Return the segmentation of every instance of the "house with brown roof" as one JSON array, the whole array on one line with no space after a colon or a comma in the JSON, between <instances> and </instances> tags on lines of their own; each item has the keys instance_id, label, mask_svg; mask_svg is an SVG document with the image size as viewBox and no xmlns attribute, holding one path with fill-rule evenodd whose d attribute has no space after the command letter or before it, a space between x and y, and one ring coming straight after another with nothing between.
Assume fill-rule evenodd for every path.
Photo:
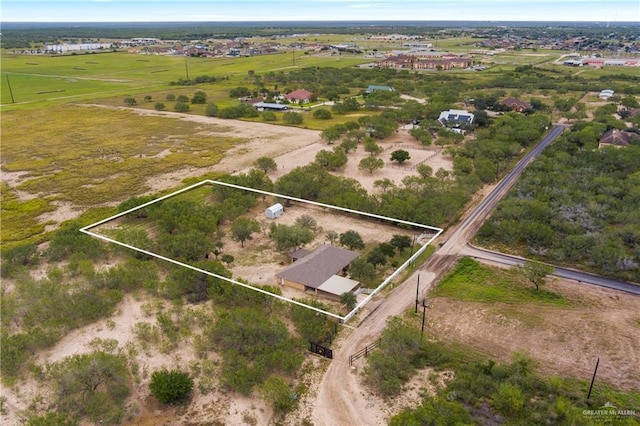
<instances>
[{"instance_id":1,"label":"house with brown roof","mask_svg":"<svg viewBox=\"0 0 640 426\"><path fill-rule=\"evenodd\" d=\"M292 264L275 275L277 284L290 287L295 289L336 300L344 293L356 290L360 286L359 282L345 277L346 271L349 265L361 253L327 245L321 245L310 252L295 252L291 257L296 259Z\"/></svg>"},{"instance_id":2,"label":"house with brown roof","mask_svg":"<svg viewBox=\"0 0 640 426\"><path fill-rule=\"evenodd\" d=\"M455 68L464 68L468 67L472 65L472 60L465 58L441 58L437 59L422 59L418 60L413 63L413 69L448 70Z\"/></svg>"},{"instance_id":3,"label":"house with brown roof","mask_svg":"<svg viewBox=\"0 0 640 426\"><path fill-rule=\"evenodd\" d=\"M298 89L296 90L291 92L285 95L284 94L284 98L288 100L290 102L309 102L313 94L313 93L308 91L304 89Z\"/></svg>"},{"instance_id":4,"label":"house with brown roof","mask_svg":"<svg viewBox=\"0 0 640 426\"><path fill-rule=\"evenodd\" d=\"M634 138L640 138L640 135L632 132L622 131L615 129L611 129L603 134L599 141L599 148L602 148L606 146L613 146L618 148L628 146Z\"/></svg>"},{"instance_id":5,"label":"house with brown roof","mask_svg":"<svg viewBox=\"0 0 640 426\"><path fill-rule=\"evenodd\" d=\"M502 104L509 107L513 110L519 112L524 112L524 111L532 109L532 105L526 102L520 100L516 98L510 97L502 101Z\"/></svg>"}]
</instances>

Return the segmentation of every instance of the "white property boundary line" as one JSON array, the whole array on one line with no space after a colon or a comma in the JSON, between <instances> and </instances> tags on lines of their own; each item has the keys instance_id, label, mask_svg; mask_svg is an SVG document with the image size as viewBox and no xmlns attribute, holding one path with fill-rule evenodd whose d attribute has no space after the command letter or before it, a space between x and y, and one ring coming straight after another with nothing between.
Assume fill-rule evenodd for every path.
<instances>
[{"instance_id":1,"label":"white property boundary line","mask_svg":"<svg viewBox=\"0 0 640 426\"><path fill-rule=\"evenodd\" d=\"M189 269L223 280L286 302L300 306L334 318L342 322L346 322L350 319L379 292L419 256L423 253L430 244L442 233L444 229L411 222L326 204L270 192L213 180L205 180L161 197L94 223L80 229L81 232L91 236L180 266ZM401 265L363 300L359 303L345 316L341 316L264 290L178 261L116 240L112 238L90 231L91 229L108 222L150 205L189 191L206 184L213 185L219 185L266 195L346 212L383 220L398 224L403 224L435 231L435 235Z\"/></svg>"}]
</instances>

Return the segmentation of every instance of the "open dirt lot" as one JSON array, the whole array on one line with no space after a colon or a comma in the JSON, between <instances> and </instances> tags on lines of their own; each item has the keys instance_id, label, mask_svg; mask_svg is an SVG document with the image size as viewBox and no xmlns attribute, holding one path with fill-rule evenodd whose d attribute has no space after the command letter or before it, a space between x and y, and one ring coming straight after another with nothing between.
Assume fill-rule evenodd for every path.
<instances>
[{"instance_id":1,"label":"open dirt lot","mask_svg":"<svg viewBox=\"0 0 640 426\"><path fill-rule=\"evenodd\" d=\"M271 179L275 180L297 167L313 162L317 153L324 149L330 150L333 146L322 141L318 131L260 123L235 120L227 120L210 117L168 112L161 112L137 109L132 109L136 113L143 115L178 116L182 119L196 123L212 123L232 128L232 132L224 134L248 139L249 141L230 150L219 163L203 169L189 169L156 177L150 184L153 193L177 185L184 179L214 171L230 173L245 172L252 167L252 163L261 156L269 156L275 159L278 169L270 174ZM451 158L445 156L441 147L423 147L405 131L399 131L387 139L379 142L385 151L379 156L385 160L385 167L371 174L358 170L358 164L362 158L370 155L361 148L350 154L346 169L336 174L357 179L367 191L373 190L373 181L380 179L387 178L399 184L405 176L416 174L415 167L419 164L429 165L434 172L441 168L451 171L453 166ZM396 149L404 149L410 153L411 158L401 166L390 161L390 153Z\"/></svg>"},{"instance_id":2,"label":"open dirt lot","mask_svg":"<svg viewBox=\"0 0 640 426\"><path fill-rule=\"evenodd\" d=\"M511 352L526 351L540 363L539 371L546 375L555 375L589 380L598 357L600 361L597 379L626 390L640 390L640 298L620 292L560 279L555 279L547 285L547 289L560 293L574 304L570 307L513 305L466 302L439 297L430 300L428 328L435 337L468 345L501 361L509 361Z\"/></svg>"}]
</instances>

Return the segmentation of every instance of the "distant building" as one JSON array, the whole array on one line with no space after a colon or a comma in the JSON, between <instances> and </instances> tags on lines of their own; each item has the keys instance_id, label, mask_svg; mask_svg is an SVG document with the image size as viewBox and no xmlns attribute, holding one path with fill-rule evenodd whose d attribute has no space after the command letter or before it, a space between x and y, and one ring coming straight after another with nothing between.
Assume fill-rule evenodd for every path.
<instances>
[{"instance_id":1,"label":"distant building","mask_svg":"<svg viewBox=\"0 0 640 426\"><path fill-rule=\"evenodd\" d=\"M565 60L563 63L563 65L568 66L572 66L577 67L585 65L581 59L571 59L569 60Z\"/></svg>"},{"instance_id":2,"label":"distant building","mask_svg":"<svg viewBox=\"0 0 640 426\"><path fill-rule=\"evenodd\" d=\"M313 95L313 93L308 91L304 89L298 89L296 90L291 92L285 95L284 94L284 98L291 102L297 102L301 101L305 102L309 102L311 98Z\"/></svg>"},{"instance_id":3,"label":"distant building","mask_svg":"<svg viewBox=\"0 0 640 426\"><path fill-rule=\"evenodd\" d=\"M332 299L337 301L343 293L356 290L359 286L359 282L345 277L346 271L350 263L361 254L356 252L328 245L320 245L310 253L297 251L292 254L292 258L297 258L294 263L275 275L277 284L286 286Z\"/></svg>"},{"instance_id":4,"label":"distant building","mask_svg":"<svg viewBox=\"0 0 640 426\"><path fill-rule=\"evenodd\" d=\"M385 68L402 69L431 70L448 70L454 68L466 68L472 66L472 60L468 58L451 55L442 58L442 53L438 52L427 52L431 54L419 52L406 52L408 53L388 57L376 63L376 66Z\"/></svg>"},{"instance_id":5,"label":"distant building","mask_svg":"<svg viewBox=\"0 0 640 426\"><path fill-rule=\"evenodd\" d=\"M394 87L389 86L379 85L369 85L365 92L366 94L372 93L378 91L395 91Z\"/></svg>"},{"instance_id":6,"label":"distant building","mask_svg":"<svg viewBox=\"0 0 640 426\"><path fill-rule=\"evenodd\" d=\"M634 58L613 58L591 57L585 57L581 58L574 58L563 61L563 65L570 66L581 66L586 65L595 67L614 66L625 66L627 67L640 66L640 59Z\"/></svg>"},{"instance_id":7,"label":"distant building","mask_svg":"<svg viewBox=\"0 0 640 426\"><path fill-rule=\"evenodd\" d=\"M532 109L532 105L528 103L515 98L510 97L502 101L502 104L509 107L513 110L519 112L523 112L527 110L531 110Z\"/></svg>"},{"instance_id":8,"label":"distant building","mask_svg":"<svg viewBox=\"0 0 640 426\"><path fill-rule=\"evenodd\" d=\"M253 105L258 111L271 110L281 111L289 109L287 105L286 105L274 103L256 102L257 103L253 103Z\"/></svg>"},{"instance_id":9,"label":"distant building","mask_svg":"<svg viewBox=\"0 0 640 426\"><path fill-rule=\"evenodd\" d=\"M599 148L602 148L606 146L613 146L618 148L628 146L633 139L640 138L640 135L632 132L622 131L615 129L611 129L603 134L599 141Z\"/></svg>"},{"instance_id":10,"label":"distant building","mask_svg":"<svg viewBox=\"0 0 640 426\"><path fill-rule=\"evenodd\" d=\"M462 126L472 125L474 119L474 115L466 110L459 110L451 109L453 110L444 111L439 115L438 121L443 125L449 127L453 127L458 128Z\"/></svg>"},{"instance_id":11,"label":"distant building","mask_svg":"<svg viewBox=\"0 0 640 426\"><path fill-rule=\"evenodd\" d=\"M599 66L640 66L640 59L636 59L606 58L583 58L584 65Z\"/></svg>"}]
</instances>

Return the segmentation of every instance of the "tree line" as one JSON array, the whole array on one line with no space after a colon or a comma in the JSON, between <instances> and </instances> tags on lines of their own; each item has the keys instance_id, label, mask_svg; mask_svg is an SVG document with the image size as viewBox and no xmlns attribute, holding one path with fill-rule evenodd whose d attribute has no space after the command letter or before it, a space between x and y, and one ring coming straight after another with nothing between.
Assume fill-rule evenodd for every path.
<instances>
[{"instance_id":1,"label":"tree line","mask_svg":"<svg viewBox=\"0 0 640 426\"><path fill-rule=\"evenodd\" d=\"M640 195L637 191L640 173L640 146L632 145L620 149L612 148L598 149L598 140L607 128L606 124L594 122L579 124L549 147L525 172L511 192L498 206L495 212L479 231L478 238L482 244L499 244L506 248L553 263L575 266L620 279L640 282Z\"/></svg>"}]
</instances>

